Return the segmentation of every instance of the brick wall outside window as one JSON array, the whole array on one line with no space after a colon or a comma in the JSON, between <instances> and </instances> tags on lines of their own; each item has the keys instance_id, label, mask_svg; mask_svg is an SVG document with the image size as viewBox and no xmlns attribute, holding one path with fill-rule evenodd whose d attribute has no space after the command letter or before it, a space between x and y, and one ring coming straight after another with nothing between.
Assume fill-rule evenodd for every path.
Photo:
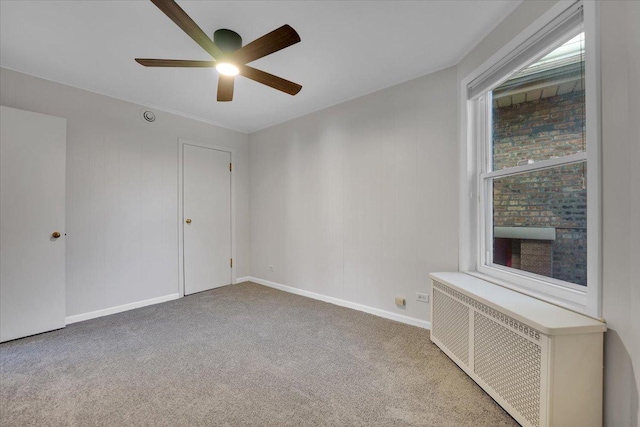
<instances>
[{"instance_id":1,"label":"brick wall outside window","mask_svg":"<svg viewBox=\"0 0 640 427\"><path fill-rule=\"evenodd\" d=\"M576 164L494 180L494 225L508 227L555 227L556 239L552 244L552 254L551 277L586 286L586 208L587 204L586 183L586 164ZM584 90L566 94L493 109L494 170L515 166L518 161L530 159L541 160L576 153L584 150Z\"/></svg>"}]
</instances>

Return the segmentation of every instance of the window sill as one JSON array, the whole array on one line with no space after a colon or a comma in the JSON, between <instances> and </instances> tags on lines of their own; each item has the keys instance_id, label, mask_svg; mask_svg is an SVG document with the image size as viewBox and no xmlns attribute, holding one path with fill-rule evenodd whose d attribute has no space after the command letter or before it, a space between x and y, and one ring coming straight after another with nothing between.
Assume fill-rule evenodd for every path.
<instances>
[{"instance_id":1,"label":"window sill","mask_svg":"<svg viewBox=\"0 0 640 427\"><path fill-rule=\"evenodd\" d=\"M445 272L441 273L431 273L430 277L434 280L453 287L460 292L533 328L548 336L594 333L601 333L606 331L606 326L601 320L592 318L581 313L577 313L519 292L515 292L473 274L454 272Z\"/></svg>"},{"instance_id":2,"label":"window sill","mask_svg":"<svg viewBox=\"0 0 640 427\"><path fill-rule=\"evenodd\" d=\"M561 289L562 293L575 298L568 299L534 290L526 286L515 283L511 281L495 277L486 273L477 271L462 271L466 274L502 287L553 305L600 321L604 320L587 313L586 299L586 293L581 292L570 289ZM487 270L494 270L489 267L485 267ZM546 284L550 287L555 287L554 285Z\"/></svg>"}]
</instances>

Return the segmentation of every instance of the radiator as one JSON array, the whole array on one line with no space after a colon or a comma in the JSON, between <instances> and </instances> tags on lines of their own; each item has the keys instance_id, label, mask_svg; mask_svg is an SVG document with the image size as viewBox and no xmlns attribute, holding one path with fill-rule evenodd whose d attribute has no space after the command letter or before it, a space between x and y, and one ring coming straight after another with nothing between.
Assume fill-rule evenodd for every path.
<instances>
[{"instance_id":1,"label":"radiator","mask_svg":"<svg viewBox=\"0 0 640 427\"><path fill-rule=\"evenodd\" d=\"M547 427L552 426L601 426L602 386L602 333L588 333L568 334L560 337L550 336L506 314L498 308L490 306L451 285L434 279L432 283L432 320L431 340L523 426ZM585 357L585 350L595 354ZM585 392L584 387L597 389Z\"/></svg>"}]
</instances>

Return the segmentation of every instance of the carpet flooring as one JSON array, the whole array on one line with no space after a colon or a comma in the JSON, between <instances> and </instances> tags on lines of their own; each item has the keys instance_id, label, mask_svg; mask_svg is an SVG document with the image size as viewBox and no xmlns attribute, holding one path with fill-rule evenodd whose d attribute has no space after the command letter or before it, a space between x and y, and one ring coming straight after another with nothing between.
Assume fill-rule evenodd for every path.
<instances>
[{"instance_id":1,"label":"carpet flooring","mask_svg":"<svg viewBox=\"0 0 640 427\"><path fill-rule=\"evenodd\" d=\"M247 282L192 295L181 299L70 325L60 330L0 344L0 422L2 426L453 426L517 426L516 422L489 397L430 341L426 330Z\"/></svg>"}]
</instances>

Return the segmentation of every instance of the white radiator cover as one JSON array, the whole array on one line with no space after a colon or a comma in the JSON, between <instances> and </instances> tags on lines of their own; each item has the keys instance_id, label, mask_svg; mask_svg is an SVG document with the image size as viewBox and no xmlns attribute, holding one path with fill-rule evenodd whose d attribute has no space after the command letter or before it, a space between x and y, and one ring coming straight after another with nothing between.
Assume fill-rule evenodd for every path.
<instances>
[{"instance_id":1,"label":"white radiator cover","mask_svg":"<svg viewBox=\"0 0 640 427\"><path fill-rule=\"evenodd\" d=\"M518 293L461 273L432 273L431 306L431 340L523 426L543 427L554 426L602 426L603 331L607 328L603 324L594 320L542 302ZM520 310L531 315L532 319L528 319L513 309L523 308L523 304L531 310ZM544 310L538 317L536 310ZM544 323L547 316L554 318ZM512 301L514 307L507 307Z\"/></svg>"}]
</instances>

